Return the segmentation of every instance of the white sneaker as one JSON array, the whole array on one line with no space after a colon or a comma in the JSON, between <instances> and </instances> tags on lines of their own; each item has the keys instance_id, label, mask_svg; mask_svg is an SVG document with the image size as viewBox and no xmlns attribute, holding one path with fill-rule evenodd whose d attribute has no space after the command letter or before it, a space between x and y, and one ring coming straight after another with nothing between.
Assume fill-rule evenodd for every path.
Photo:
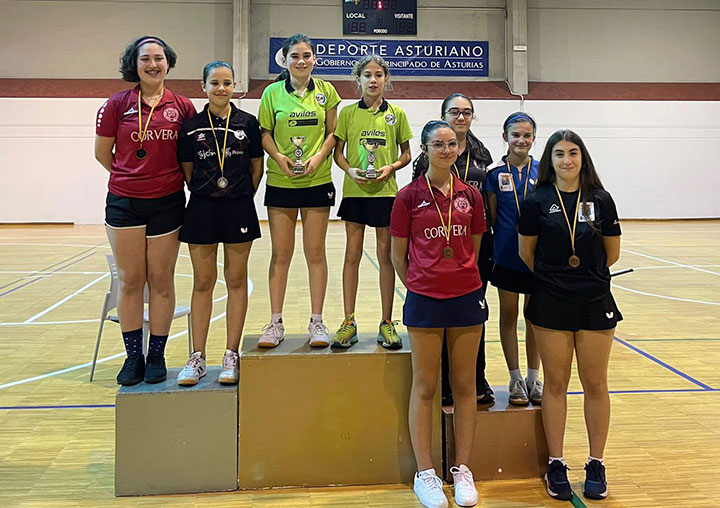
<instances>
[{"instance_id":1,"label":"white sneaker","mask_svg":"<svg viewBox=\"0 0 720 508\"><path fill-rule=\"evenodd\" d=\"M309 345L312 347L325 347L329 346L330 340L327 327L320 321L315 321L311 320L308 327L309 339Z\"/></svg>"},{"instance_id":2,"label":"white sneaker","mask_svg":"<svg viewBox=\"0 0 720 508\"><path fill-rule=\"evenodd\" d=\"M284 326L282 322L276 323L272 322L264 326L262 334L258 342L258 347L265 348L271 348L275 347L284 340L285 336L284 330Z\"/></svg>"},{"instance_id":3,"label":"white sneaker","mask_svg":"<svg viewBox=\"0 0 720 508\"><path fill-rule=\"evenodd\" d=\"M535 405L540 405L542 401L543 391L543 385L542 381L538 380L531 381L527 379L525 381L528 394L530 401Z\"/></svg>"},{"instance_id":4,"label":"white sneaker","mask_svg":"<svg viewBox=\"0 0 720 508\"><path fill-rule=\"evenodd\" d=\"M207 370L206 365L206 359L202 357L202 354L199 350L191 354L188 361L183 369L179 373L177 377L177 384L183 386L192 386L197 384L200 378L206 375Z\"/></svg>"},{"instance_id":5,"label":"white sneaker","mask_svg":"<svg viewBox=\"0 0 720 508\"><path fill-rule=\"evenodd\" d=\"M509 402L514 405L519 405L526 406L529 402L526 384L522 379L516 379L515 381L511 380L509 386Z\"/></svg>"},{"instance_id":6,"label":"white sneaker","mask_svg":"<svg viewBox=\"0 0 720 508\"><path fill-rule=\"evenodd\" d=\"M475 506L478 501L478 493L474 483L474 479L472 473L465 465L461 464L459 467L450 467L450 472L452 473L454 482L454 491L455 503L460 506L467 507Z\"/></svg>"},{"instance_id":7,"label":"white sneaker","mask_svg":"<svg viewBox=\"0 0 720 508\"><path fill-rule=\"evenodd\" d=\"M218 379L218 383L226 385L230 385L238 383L239 375L239 356L237 352L227 349L222 360L222 369Z\"/></svg>"},{"instance_id":8,"label":"white sneaker","mask_svg":"<svg viewBox=\"0 0 720 508\"><path fill-rule=\"evenodd\" d=\"M429 469L415 474L414 481L414 485L413 489L420 502L427 508L448 508L448 501L442 489L442 480L436 474L434 469Z\"/></svg>"}]
</instances>

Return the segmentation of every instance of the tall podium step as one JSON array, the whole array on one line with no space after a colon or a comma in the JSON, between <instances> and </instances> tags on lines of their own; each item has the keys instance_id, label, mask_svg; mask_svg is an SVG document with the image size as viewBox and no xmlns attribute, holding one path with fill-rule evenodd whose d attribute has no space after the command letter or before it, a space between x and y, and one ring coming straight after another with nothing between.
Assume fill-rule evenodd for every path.
<instances>
[{"instance_id":1,"label":"tall podium step","mask_svg":"<svg viewBox=\"0 0 720 508\"><path fill-rule=\"evenodd\" d=\"M195 387L180 387L175 383L179 368L169 369L167 381L156 384L141 383L134 386L120 387L116 399L115 495L121 496L237 490L237 463L238 407L237 386L222 386L217 381L221 367L209 367L207 375Z\"/></svg>"},{"instance_id":2,"label":"tall podium step","mask_svg":"<svg viewBox=\"0 0 720 508\"><path fill-rule=\"evenodd\" d=\"M507 387L493 387L496 399L494 405L478 405L474 445L469 466L476 480L515 479L542 477L547 469L548 452L540 406L530 405L526 407L511 405L508 400L509 395ZM453 406L442 407L445 433L445 466L444 471L446 482L453 478L448 469L455 464L455 446L453 432Z\"/></svg>"},{"instance_id":3,"label":"tall podium step","mask_svg":"<svg viewBox=\"0 0 720 508\"><path fill-rule=\"evenodd\" d=\"M276 349L257 349L257 336L246 336L242 346L239 393L239 447L238 472L240 489L251 489L281 487L403 483L411 482L416 467L408 429L408 408L412 374L409 342L404 336L404 349L389 352L377 344L375 334L360 334L358 343L348 350L314 349L307 346L307 336L288 336ZM436 469L441 470L442 443L439 389L433 424L433 456Z\"/></svg>"}]
</instances>

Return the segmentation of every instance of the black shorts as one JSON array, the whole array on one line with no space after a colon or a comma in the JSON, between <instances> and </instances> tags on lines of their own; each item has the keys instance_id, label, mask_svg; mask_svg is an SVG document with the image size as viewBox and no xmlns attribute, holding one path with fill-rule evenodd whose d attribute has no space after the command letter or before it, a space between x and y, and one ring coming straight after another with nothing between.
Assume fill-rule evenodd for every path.
<instances>
[{"instance_id":1,"label":"black shorts","mask_svg":"<svg viewBox=\"0 0 720 508\"><path fill-rule=\"evenodd\" d=\"M389 227L392 209L395 197L375 197L371 198L353 197L344 197L338 210L338 214L342 220L378 228L383 227Z\"/></svg>"},{"instance_id":2,"label":"black shorts","mask_svg":"<svg viewBox=\"0 0 720 508\"><path fill-rule=\"evenodd\" d=\"M614 328L623 318L610 292L594 301L590 302L568 303L542 291L535 290L531 295L523 315L534 325L551 329L575 332L579 330L605 330Z\"/></svg>"},{"instance_id":3,"label":"black shorts","mask_svg":"<svg viewBox=\"0 0 720 508\"><path fill-rule=\"evenodd\" d=\"M444 328L474 326L484 323L488 317L488 307L485 298L485 291L482 287L466 295L445 299L438 299L418 294L408 290L403 308L403 324L408 327L429 328Z\"/></svg>"},{"instance_id":4,"label":"black shorts","mask_svg":"<svg viewBox=\"0 0 720 508\"><path fill-rule=\"evenodd\" d=\"M154 237L166 235L179 229L183 223L183 219L185 208L185 196L184 191L179 191L172 194L158 198L151 198L147 199L141 198L122 197L109 192L106 197L105 218L105 225L112 229L127 229L144 227L146 237Z\"/></svg>"},{"instance_id":5,"label":"black shorts","mask_svg":"<svg viewBox=\"0 0 720 508\"><path fill-rule=\"evenodd\" d=\"M261 237L261 232L253 198L249 197L232 199L207 197L191 194L180 234L180 240L185 243L196 244L212 244L225 243L229 244L249 242Z\"/></svg>"},{"instance_id":6,"label":"black shorts","mask_svg":"<svg viewBox=\"0 0 720 508\"><path fill-rule=\"evenodd\" d=\"M490 279L491 284L500 289L519 294L530 294L533 287L533 276L532 272L522 272L506 268L498 264L495 264Z\"/></svg>"},{"instance_id":7,"label":"black shorts","mask_svg":"<svg viewBox=\"0 0 720 508\"><path fill-rule=\"evenodd\" d=\"M288 208L304 208L327 207L335 206L335 188L332 182L308 188L284 188L267 185L265 192L264 205L269 207Z\"/></svg>"}]
</instances>

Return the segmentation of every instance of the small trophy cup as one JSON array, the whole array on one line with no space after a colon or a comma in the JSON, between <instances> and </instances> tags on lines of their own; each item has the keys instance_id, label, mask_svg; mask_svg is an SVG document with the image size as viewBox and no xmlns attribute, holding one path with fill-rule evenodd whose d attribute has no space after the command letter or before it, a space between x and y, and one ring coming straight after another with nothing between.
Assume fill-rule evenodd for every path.
<instances>
[{"instance_id":1,"label":"small trophy cup","mask_svg":"<svg viewBox=\"0 0 720 508\"><path fill-rule=\"evenodd\" d=\"M293 174L305 174L305 166L302 160L302 157L304 153L302 146L305 140L305 136L295 136L290 138L291 141L296 147L294 151L295 161L293 169Z\"/></svg>"},{"instance_id":2,"label":"small trophy cup","mask_svg":"<svg viewBox=\"0 0 720 508\"><path fill-rule=\"evenodd\" d=\"M374 162L376 161L376 157L375 152L378 148L379 144L377 140L363 140L362 144L368 152L367 157L368 166L365 172L365 179L376 179L378 175L377 171L374 166Z\"/></svg>"}]
</instances>

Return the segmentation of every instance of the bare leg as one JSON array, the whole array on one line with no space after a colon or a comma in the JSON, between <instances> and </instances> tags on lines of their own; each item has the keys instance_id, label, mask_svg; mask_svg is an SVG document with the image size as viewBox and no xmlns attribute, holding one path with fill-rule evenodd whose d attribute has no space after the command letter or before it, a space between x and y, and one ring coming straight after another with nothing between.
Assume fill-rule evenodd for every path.
<instances>
[{"instance_id":1,"label":"bare leg","mask_svg":"<svg viewBox=\"0 0 720 508\"><path fill-rule=\"evenodd\" d=\"M326 238L330 207L320 208L301 208L301 214L303 225L303 246L308 269L311 303L311 313L316 314L322 314L327 285L328 271L326 253Z\"/></svg>"},{"instance_id":2,"label":"bare leg","mask_svg":"<svg viewBox=\"0 0 720 508\"><path fill-rule=\"evenodd\" d=\"M477 408L476 397L476 363L479 344L483 325L452 328L447 329L450 369L450 376L454 401L455 461L456 465L469 463L474 441Z\"/></svg>"},{"instance_id":3,"label":"bare leg","mask_svg":"<svg viewBox=\"0 0 720 508\"><path fill-rule=\"evenodd\" d=\"M365 225L351 222L345 222L346 238L346 246L342 276L343 280L343 298L345 317L355 312L359 274L359 266L362 256Z\"/></svg>"},{"instance_id":4,"label":"bare leg","mask_svg":"<svg viewBox=\"0 0 720 508\"><path fill-rule=\"evenodd\" d=\"M189 244L189 249L193 270L193 286L191 302L193 345L195 351L200 351L203 357L206 358L206 346L213 304L213 292L217 278L217 244L209 245Z\"/></svg>"},{"instance_id":5,"label":"bare leg","mask_svg":"<svg viewBox=\"0 0 720 508\"><path fill-rule=\"evenodd\" d=\"M525 319L526 334L525 332L526 347L527 365L528 369L534 369L536 370L540 368L540 356L534 333L533 327L529 320ZM530 299L530 295L524 295L524 303L523 308L526 308Z\"/></svg>"},{"instance_id":6,"label":"bare leg","mask_svg":"<svg viewBox=\"0 0 720 508\"><path fill-rule=\"evenodd\" d=\"M118 273L119 282L117 308L120 323L121 331L126 332L137 330L143 327L143 292L146 280L146 245L145 228L113 229L106 226L106 232L111 245Z\"/></svg>"},{"instance_id":7,"label":"bare leg","mask_svg":"<svg viewBox=\"0 0 720 508\"><path fill-rule=\"evenodd\" d=\"M224 275L228 293L226 321L227 325L227 333L226 348L237 352L241 338L246 316L248 303L248 292L247 275L248 259L252 245L252 241L236 244L224 244L224 250L225 254Z\"/></svg>"},{"instance_id":8,"label":"bare leg","mask_svg":"<svg viewBox=\"0 0 720 508\"><path fill-rule=\"evenodd\" d=\"M179 230L162 236L147 239L147 277L150 293L149 311L150 323L150 333L156 335L168 335L175 308L175 293L174 280L175 266L179 249Z\"/></svg>"},{"instance_id":9,"label":"bare leg","mask_svg":"<svg viewBox=\"0 0 720 508\"><path fill-rule=\"evenodd\" d=\"M432 432L432 407L437 385L440 363L441 348L443 343L443 328L423 328L407 327L411 345L412 369L413 375L409 409L409 426L413 448L419 472L433 467L431 450Z\"/></svg>"},{"instance_id":10,"label":"bare leg","mask_svg":"<svg viewBox=\"0 0 720 508\"><path fill-rule=\"evenodd\" d=\"M543 422L550 456L555 457L562 457L565 427L567 414L567 389L571 372L574 346L574 332L555 330L534 326L534 331L542 360L545 383L543 396L542 409Z\"/></svg>"},{"instance_id":11,"label":"bare leg","mask_svg":"<svg viewBox=\"0 0 720 508\"><path fill-rule=\"evenodd\" d=\"M609 360L615 328L607 330L597 331L580 330L576 335L576 350L579 376L583 386L584 394L584 413L590 448L590 455L602 459L608 434L610 418L610 403L607 380L607 373Z\"/></svg>"},{"instance_id":12,"label":"bare leg","mask_svg":"<svg viewBox=\"0 0 720 508\"><path fill-rule=\"evenodd\" d=\"M297 222L297 209L268 207L268 217L270 230L272 250L269 272L269 286L271 309L271 313L278 314L282 312L286 292L289 269L294 250L296 220Z\"/></svg>"},{"instance_id":13,"label":"bare leg","mask_svg":"<svg viewBox=\"0 0 720 508\"><path fill-rule=\"evenodd\" d=\"M503 350L507 366L509 371L519 369L517 334L518 303L519 299L519 294L501 289L498 289L499 305L499 314L500 336Z\"/></svg>"},{"instance_id":14,"label":"bare leg","mask_svg":"<svg viewBox=\"0 0 720 508\"><path fill-rule=\"evenodd\" d=\"M379 267L379 281L381 297L382 313L382 320L392 320L392 315L395 285L395 273L391 259L391 236L389 232L389 228L376 228L376 251Z\"/></svg>"}]
</instances>

